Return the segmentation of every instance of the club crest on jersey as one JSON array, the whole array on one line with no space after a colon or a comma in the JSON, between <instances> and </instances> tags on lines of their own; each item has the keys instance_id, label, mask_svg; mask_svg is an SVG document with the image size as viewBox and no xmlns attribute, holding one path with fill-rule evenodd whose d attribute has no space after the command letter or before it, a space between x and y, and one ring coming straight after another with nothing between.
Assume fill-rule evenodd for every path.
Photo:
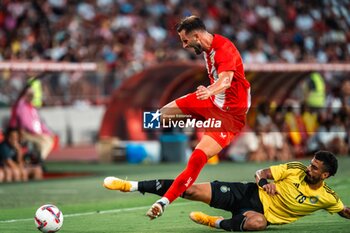
<instances>
[{"instance_id":1,"label":"club crest on jersey","mask_svg":"<svg viewBox=\"0 0 350 233\"><path fill-rule=\"evenodd\" d=\"M319 200L317 196L312 196L308 199L310 199L310 203L314 204L318 202L318 200Z\"/></svg>"}]
</instances>

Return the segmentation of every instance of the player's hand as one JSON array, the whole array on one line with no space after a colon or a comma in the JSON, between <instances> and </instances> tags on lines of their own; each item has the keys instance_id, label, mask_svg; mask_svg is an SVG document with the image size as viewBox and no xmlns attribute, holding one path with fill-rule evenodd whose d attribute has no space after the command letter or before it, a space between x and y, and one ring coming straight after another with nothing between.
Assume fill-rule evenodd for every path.
<instances>
[{"instance_id":1,"label":"player's hand","mask_svg":"<svg viewBox=\"0 0 350 233\"><path fill-rule=\"evenodd\" d=\"M279 193L277 192L276 188L276 185L273 183L269 183L267 184L266 184L262 187L264 190L265 191L270 195L273 196Z\"/></svg>"},{"instance_id":2,"label":"player's hand","mask_svg":"<svg viewBox=\"0 0 350 233\"><path fill-rule=\"evenodd\" d=\"M197 89L196 93L197 99L202 100L208 99L211 95L212 95L210 90L202 85L201 85L197 87Z\"/></svg>"}]
</instances>

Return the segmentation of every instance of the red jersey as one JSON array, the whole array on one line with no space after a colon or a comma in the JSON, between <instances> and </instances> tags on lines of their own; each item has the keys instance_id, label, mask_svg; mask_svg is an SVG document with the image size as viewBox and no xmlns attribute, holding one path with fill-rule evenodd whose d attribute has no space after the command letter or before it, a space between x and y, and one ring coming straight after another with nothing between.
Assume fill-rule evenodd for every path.
<instances>
[{"instance_id":1,"label":"red jersey","mask_svg":"<svg viewBox=\"0 0 350 233\"><path fill-rule=\"evenodd\" d=\"M209 51L204 53L204 58L206 62L206 66L211 85L212 84L215 83L219 78L218 74L224 71L233 71L234 73L230 88L226 89L224 93L221 93L210 97L214 104L221 109L225 111L231 111L246 112L250 106L250 95L249 91L250 85L245 77L242 59L239 52L232 42L228 39L215 33L211 47Z\"/></svg>"}]
</instances>

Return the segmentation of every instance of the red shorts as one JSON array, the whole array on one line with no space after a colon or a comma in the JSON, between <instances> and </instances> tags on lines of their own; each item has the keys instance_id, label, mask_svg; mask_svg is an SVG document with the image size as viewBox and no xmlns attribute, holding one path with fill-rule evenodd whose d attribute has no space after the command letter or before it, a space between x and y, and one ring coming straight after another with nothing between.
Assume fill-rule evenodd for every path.
<instances>
[{"instance_id":1,"label":"red shorts","mask_svg":"<svg viewBox=\"0 0 350 233\"><path fill-rule=\"evenodd\" d=\"M229 132L218 132L208 131L210 132L205 132L204 135L207 135L214 139L219 145L223 148L229 145L237 133Z\"/></svg>"},{"instance_id":2,"label":"red shorts","mask_svg":"<svg viewBox=\"0 0 350 233\"><path fill-rule=\"evenodd\" d=\"M213 128L206 129L204 134L211 137L223 147L225 147L230 144L235 135L241 131L245 124L246 116L245 110L238 113L236 108L235 112L231 111L224 111L219 108L213 103L211 99L201 100L197 99L196 93L191 93L176 100L175 101L177 105L181 110L184 114L189 115L193 118L202 120L206 120L210 118L220 120L222 123L220 128L213 129Z\"/></svg>"}]
</instances>

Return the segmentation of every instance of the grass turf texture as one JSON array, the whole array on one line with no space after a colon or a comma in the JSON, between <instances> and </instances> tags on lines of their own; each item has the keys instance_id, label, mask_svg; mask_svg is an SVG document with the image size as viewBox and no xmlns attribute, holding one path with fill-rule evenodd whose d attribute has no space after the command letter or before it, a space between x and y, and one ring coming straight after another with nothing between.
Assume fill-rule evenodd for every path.
<instances>
[{"instance_id":1,"label":"grass turf texture","mask_svg":"<svg viewBox=\"0 0 350 233\"><path fill-rule=\"evenodd\" d=\"M77 178L66 178L46 180L37 182L5 184L0 184L0 233L6 233L19 232L23 233L30 232L38 232L35 227L33 217L37 208L43 204L50 203L57 205L63 213L65 218L63 226L60 232L72 233L87 232L95 233L110 232L189 232L193 233L200 232L222 232L222 231L195 224L187 216L192 211L202 211L209 214L230 217L230 213L215 209L201 203L178 199L167 209L161 218L151 221L145 216L146 211L158 197L149 193L144 196L139 193L121 193L104 189L101 184L105 176L113 175L123 178L128 177L129 180L139 180L161 178L173 178L184 168L184 164L139 165L117 164L104 165L96 164L48 163L48 171L59 171L92 172L92 176ZM268 232L350 232L350 221L342 218L337 215L331 215L324 211L319 211L292 224L280 226L270 226ZM244 164L222 163L214 166L207 165L201 173L197 181L219 180L224 181L253 181L254 172L258 169L268 167L272 163L250 163ZM339 158L339 170L335 177L330 178L327 182L338 194L346 205L350 205L350 158ZM308 164L310 160L305 160L303 164Z\"/></svg>"}]
</instances>

